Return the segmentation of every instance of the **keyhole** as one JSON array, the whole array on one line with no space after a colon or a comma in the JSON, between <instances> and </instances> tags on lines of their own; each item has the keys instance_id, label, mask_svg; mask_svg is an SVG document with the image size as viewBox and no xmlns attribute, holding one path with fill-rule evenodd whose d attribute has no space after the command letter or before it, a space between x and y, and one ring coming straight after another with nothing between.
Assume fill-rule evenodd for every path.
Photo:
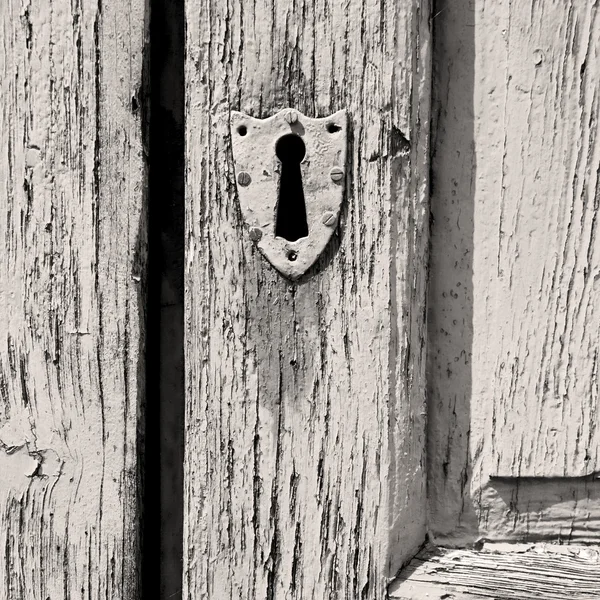
<instances>
[{"instance_id":1,"label":"keyhole","mask_svg":"<svg viewBox=\"0 0 600 600\"><path fill-rule=\"evenodd\" d=\"M287 134L280 138L276 145L276 154L281 162L281 172L276 217L275 235L292 242L308 235L308 227L300 164L305 155L305 144L299 136L294 134Z\"/></svg>"}]
</instances>

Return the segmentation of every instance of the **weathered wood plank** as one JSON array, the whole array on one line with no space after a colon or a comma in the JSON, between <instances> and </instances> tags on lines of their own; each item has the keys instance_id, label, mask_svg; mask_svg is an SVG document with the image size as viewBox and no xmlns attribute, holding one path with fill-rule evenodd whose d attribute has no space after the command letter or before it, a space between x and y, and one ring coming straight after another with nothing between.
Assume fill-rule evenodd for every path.
<instances>
[{"instance_id":1,"label":"weathered wood plank","mask_svg":"<svg viewBox=\"0 0 600 600\"><path fill-rule=\"evenodd\" d=\"M3 0L0 6L0 304L0 598L8 600L62 598L135 598L138 590L138 426L143 389L142 336L145 250L145 175L142 134L143 96L141 92L147 9L143 0L51 1Z\"/></svg>"},{"instance_id":2,"label":"weathered wood plank","mask_svg":"<svg viewBox=\"0 0 600 600\"><path fill-rule=\"evenodd\" d=\"M475 299L474 324L487 342L478 349L474 395L493 399L491 403L483 403L487 430L482 458L490 474L505 476L583 476L600 470L600 452L598 355L600 339L600 242L597 217L600 210L600 142L597 135L600 104L600 18L597 3L580 0L569 3L539 4L534 1L519 4L482 2L483 27L491 33L483 37L476 67L482 75L476 86L476 102L483 118L476 120L475 136L482 161L477 164L479 185L475 207ZM493 69L484 57L504 57L502 69Z\"/></svg>"},{"instance_id":3,"label":"weathered wood plank","mask_svg":"<svg viewBox=\"0 0 600 600\"><path fill-rule=\"evenodd\" d=\"M187 2L187 102L186 363L187 377L184 590L185 598L384 598L388 578L417 549L424 536L424 304L428 213L427 192L429 63L428 2L376 1L225 2ZM339 231L317 265L295 284L286 281L258 254L243 227L236 196L228 117L232 108L262 119L289 105L310 116L324 116L346 107L351 127L346 198Z\"/></svg>"},{"instance_id":4,"label":"weathered wood plank","mask_svg":"<svg viewBox=\"0 0 600 600\"><path fill-rule=\"evenodd\" d=\"M468 3L440 2L435 20L434 113L438 116L432 169L433 211L429 341L432 529L439 534L470 538L511 535L509 523L535 537L564 536L567 521L577 537L597 537L599 482L583 478L600 470L598 349L600 338L600 238L598 234L600 147L598 135L600 28L597 3L584 1L542 3L475 0ZM547 505L537 501L538 510L550 518L538 518L524 499L534 497L536 484L546 490ZM574 498L585 500L586 511Z\"/></svg>"},{"instance_id":5,"label":"weathered wood plank","mask_svg":"<svg viewBox=\"0 0 600 600\"><path fill-rule=\"evenodd\" d=\"M589 600L600 597L600 552L597 547L579 546L504 544L488 544L481 550L426 549L413 559L390 586L390 599L407 600L426 598L430 600L450 599L455 600L531 600L535 598L558 600Z\"/></svg>"}]
</instances>

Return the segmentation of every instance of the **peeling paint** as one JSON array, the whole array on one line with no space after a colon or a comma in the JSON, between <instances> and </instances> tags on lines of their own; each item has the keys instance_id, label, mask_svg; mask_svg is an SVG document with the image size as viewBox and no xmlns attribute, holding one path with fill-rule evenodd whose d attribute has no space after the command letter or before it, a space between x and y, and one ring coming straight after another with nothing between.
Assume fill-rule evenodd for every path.
<instances>
[{"instance_id":1,"label":"peeling paint","mask_svg":"<svg viewBox=\"0 0 600 600\"><path fill-rule=\"evenodd\" d=\"M138 428L144 387L142 330L146 305L144 286L130 280L129 273L146 273L146 169L142 138L147 129L146 91L148 0L53 0L49 2L1 0L0 20L0 296L0 599L138 598L139 544ZM128 108L132 89L140 105L134 115Z\"/></svg>"},{"instance_id":2,"label":"peeling paint","mask_svg":"<svg viewBox=\"0 0 600 600\"><path fill-rule=\"evenodd\" d=\"M64 462L54 450L31 450L28 443L16 446L8 446L0 441L0 450L11 460L6 460L6 458L0 458L0 465L5 468L0 468L0 472L5 473L12 472L17 475L20 471L25 477L59 477L61 473Z\"/></svg>"},{"instance_id":3,"label":"peeling paint","mask_svg":"<svg viewBox=\"0 0 600 600\"><path fill-rule=\"evenodd\" d=\"M600 71L600 22L595 2L521 2L477 0L463 3L442 1L434 24L433 139L431 212L432 216L428 334L429 466L430 531L439 544L469 544L478 539L521 540L558 539L566 542L597 543L600 539L600 485L596 478L600 463L599 405L600 279L600 148L597 75Z\"/></svg>"},{"instance_id":4,"label":"peeling paint","mask_svg":"<svg viewBox=\"0 0 600 600\"><path fill-rule=\"evenodd\" d=\"M387 580L425 539L425 295L428 239L429 109L429 3L355 0L327 3L300 0L293 5L282 1L228 3L212 0L186 3L186 274L185 289L186 413L184 598L384 600ZM268 164L241 177L235 170L232 134L247 138L256 120L240 121L240 113L268 121L285 105L299 113L273 128L274 136L301 128L302 114L320 118L347 110L347 160L322 171L329 187L346 177L346 196L339 213L321 214L320 227L339 225L316 263L292 283L271 267L255 246L272 236L273 210L266 210L269 236L245 228L239 202L255 180L265 177L265 193L276 191ZM290 164L301 161L302 145L294 141ZM207 39L216 51L205 51ZM291 239L305 230L289 231Z\"/></svg>"}]
</instances>

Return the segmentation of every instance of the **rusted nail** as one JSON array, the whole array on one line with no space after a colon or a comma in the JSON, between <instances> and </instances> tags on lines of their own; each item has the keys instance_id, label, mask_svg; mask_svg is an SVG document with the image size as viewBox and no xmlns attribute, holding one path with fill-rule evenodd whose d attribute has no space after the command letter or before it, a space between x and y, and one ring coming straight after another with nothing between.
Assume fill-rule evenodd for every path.
<instances>
[{"instance_id":1,"label":"rusted nail","mask_svg":"<svg viewBox=\"0 0 600 600\"><path fill-rule=\"evenodd\" d=\"M333 167L330 171L330 175L331 179L335 182L337 182L341 181L344 176L344 172L342 168L335 166L337 167Z\"/></svg>"},{"instance_id":2,"label":"rusted nail","mask_svg":"<svg viewBox=\"0 0 600 600\"><path fill-rule=\"evenodd\" d=\"M238 176L238 183L244 187L249 185L251 181L251 178L248 172L240 172Z\"/></svg>"},{"instance_id":3,"label":"rusted nail","mask_svg":"<svg viewBox=\"0 0 600 600\"><path fill-rule=\"evenodd\" d=\"M254 242L258 242L262 239L263 233L261 229L257 227L254 227L250 229L249 234L250 239Z\"/></svg>"},{"instance_id":4,"label":"rusted nail","mask_svg":"<svg viewBox=\"0 0 600 600\"><path fill-rule=\"evenodd\" d=\"M334 214L331 212L325 212L322 218L322 223L329 227L330 227L334 226L336 222L336 218Z\"/></svg>"},{"instance_id":5,"label":"rusted nail","mask_svg":"<svg viewBox=\"0 0 600 600\"><path fill-rule=\"evenodd\" d=\"M296 111L292 110L285 115L285 119L287 123L291 125L295 124L298 120L298 115Z\"/></svg>"}]
</instances>

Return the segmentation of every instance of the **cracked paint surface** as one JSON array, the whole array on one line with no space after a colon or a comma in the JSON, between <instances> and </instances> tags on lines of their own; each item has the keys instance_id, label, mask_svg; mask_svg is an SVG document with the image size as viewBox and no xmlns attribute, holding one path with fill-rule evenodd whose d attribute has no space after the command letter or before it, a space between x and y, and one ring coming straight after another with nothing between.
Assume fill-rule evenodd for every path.
<instances>
[{"instance_id":1,"label":"cracked paint surface","mask_svg":"<svg viewBox=\"0 0 600 600\"><path fill-rule=\"evenodd\" d=\"M142 334L145 300L145 167L143 131L145 106L143 72L147 16L145 0L54 0L50 2L3 0L0 4L0 253L0 599L18 600L135 598L138 575L138 429L143 391Z\"/></svg>"}]
</instances>

